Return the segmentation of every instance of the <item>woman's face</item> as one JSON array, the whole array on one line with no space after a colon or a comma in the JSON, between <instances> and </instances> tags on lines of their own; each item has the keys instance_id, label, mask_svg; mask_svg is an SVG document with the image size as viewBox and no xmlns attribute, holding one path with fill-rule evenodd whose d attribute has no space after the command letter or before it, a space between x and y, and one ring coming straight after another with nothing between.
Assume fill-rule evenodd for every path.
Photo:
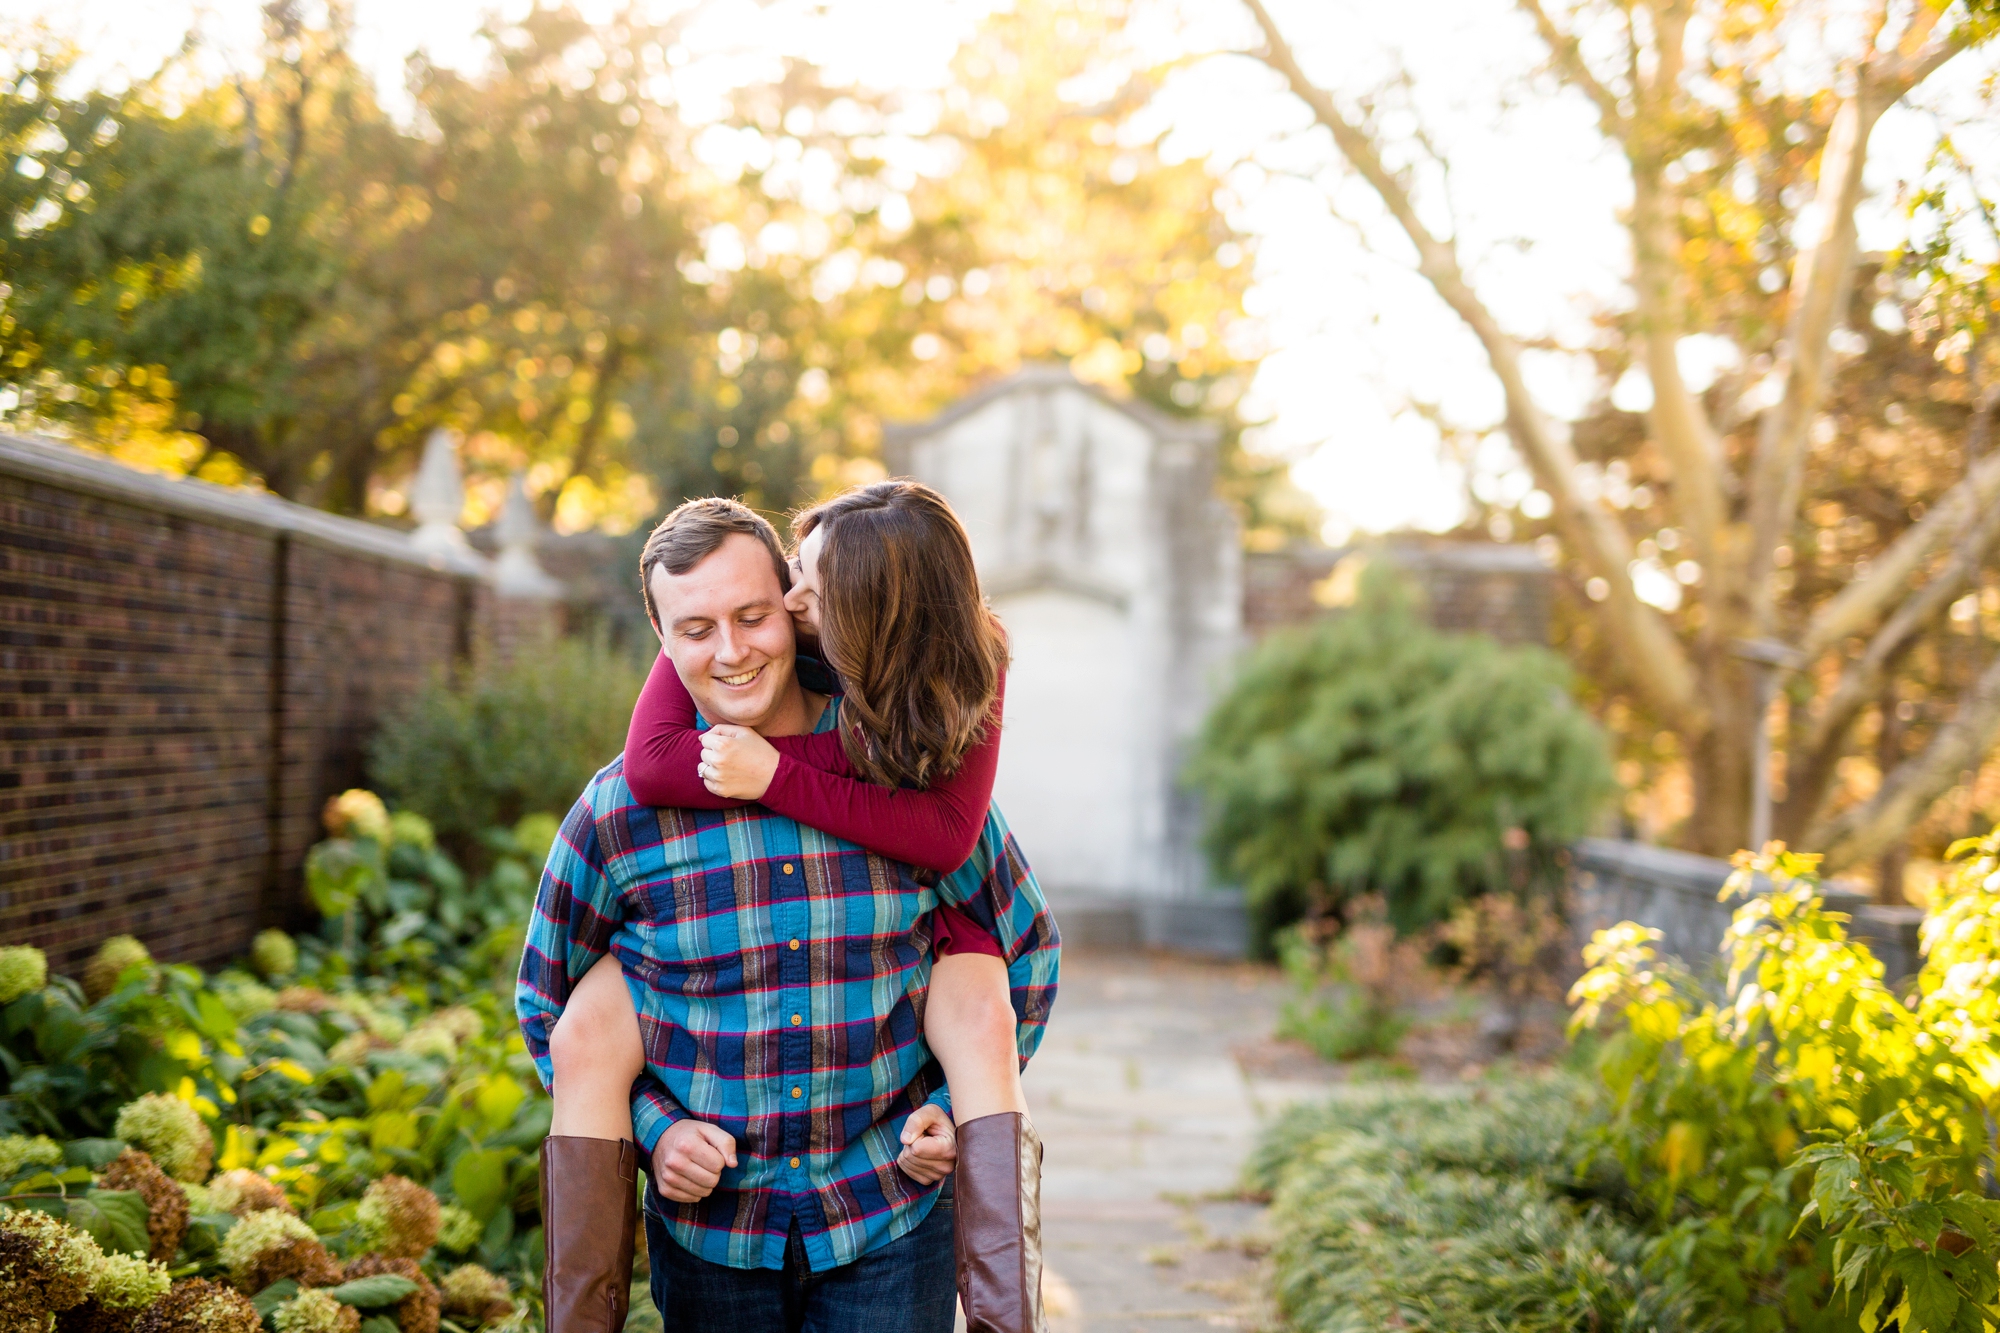
<instances>
[{"instance_id":1,"label":"woman's face","mask_svg":"<svg viewBox=\"0 0 2000 1333\"><path fill-rule=\"evenodd\" d=\"M816 638L820 638L820 602L817 575L817 563L822 544L823 529L816 528L799 545L791 563L792 585L783 602L800 632Z\"/></svg>"}]
</instances>

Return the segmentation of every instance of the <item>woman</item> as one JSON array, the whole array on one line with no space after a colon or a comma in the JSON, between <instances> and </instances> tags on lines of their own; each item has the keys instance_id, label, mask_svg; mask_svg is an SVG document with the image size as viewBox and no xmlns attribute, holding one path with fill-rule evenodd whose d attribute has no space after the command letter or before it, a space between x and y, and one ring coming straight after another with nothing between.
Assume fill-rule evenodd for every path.
<instances>
[{"instance_id":1,"label":"woman","mask_svg":"<svg viewBox=\"0 0 2000 1333\"><path fill-rule=\"evenodd\" d=\"M845 697L839 733L767 739L746 728L720 725L698 731L693 701L664 653L656 663L634 713L623 773L636 799L647 805L715 809L755 801L811 827L940 875L964 863L986 822L998 752L1006 650L1004 633L981 597L967 536L945 499L921 484L899 480L859 488L797 515L788 610L842 680ZM934 962L924 1014L925 1039L945 1070L958 1137L956 1197L960 1298L972 1333L1037 1333L1040 1328L1039 1149L1023 1097L1005 954L1001 942L964 912L942 905L931 916ZM552 1136L629 1139L629 1091L643 1064L636 1017L616 960L606 957L578 984L552 1039L555 1105ZM907 1155L900 1164L924 1184L929 1173Z\"/></svg>"}]
</instances>

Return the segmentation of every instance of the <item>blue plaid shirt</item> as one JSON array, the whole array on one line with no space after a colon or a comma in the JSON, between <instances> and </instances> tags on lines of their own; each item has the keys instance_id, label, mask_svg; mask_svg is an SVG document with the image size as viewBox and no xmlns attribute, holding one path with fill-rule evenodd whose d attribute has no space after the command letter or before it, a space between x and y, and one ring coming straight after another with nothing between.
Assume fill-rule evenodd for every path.
<instances>
[{"instance_id":1,"label":"blue plaid shirt","mask_svg":"<svg viewBox=\"0 0 2000 1333\"><path fill-rule=\"evenodd\" d=\"M622 756L597 774L564 821L540 883L517 984L517 1009L528 1047L546 1085L551 1079L547 1040L575 982L608 950L624 969L640 1025L648 1069L634 1086L634 1130L648 1155L670 1123L692 1115L735 1136L739 1162L704 1201L678 1205L649 1191L649 1200L680 1244L706 1260L739 1268L781 1268L788 1234L796 1225L814 1272L845 1264L917 1227L937 1197L897 1169L902 1123L921 1104L949 1105L942 1074L921 1035L931 965L929 912L942 898L993 930L1005 950L1023 1061L1038 1047L1056 990L1059 938L1042 892L996 806L968 862L930 888L911 869L755 805L720 812L637 806L622 777ZM823 712L815 730L837 726L838 697Z\"/></svg>"}]
</instances>

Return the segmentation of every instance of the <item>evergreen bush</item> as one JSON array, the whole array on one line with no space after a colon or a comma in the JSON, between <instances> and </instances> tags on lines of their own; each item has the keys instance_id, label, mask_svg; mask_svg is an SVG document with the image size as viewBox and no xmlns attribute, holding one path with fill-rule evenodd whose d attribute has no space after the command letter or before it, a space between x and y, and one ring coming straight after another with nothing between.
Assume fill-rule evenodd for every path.
<instances>
[{"instance_id":1,"label":"evergreen bush","mask_svg":"<svg viewBox=\"0 0 2000 1333\"><path fill-rule=\"evenodd\" d=\"M1337 913L1355 896L1380 894L1393 925L1405 932L1441 919L1466 896L1551 883L1559 848L1585 833L1615 784L1601 729L1571 700L1567 665L1545 648L1503 646L1489 637L1441 632L1423 622L1415 594L1379 565L1364 574L1355 606L1318 622L1274 633L1254 651L1206 721L1188 772L1207 809L1206 842L1217 878L1244 886L1264 939L1292 919Z\"/></svg>"}]
</instances>

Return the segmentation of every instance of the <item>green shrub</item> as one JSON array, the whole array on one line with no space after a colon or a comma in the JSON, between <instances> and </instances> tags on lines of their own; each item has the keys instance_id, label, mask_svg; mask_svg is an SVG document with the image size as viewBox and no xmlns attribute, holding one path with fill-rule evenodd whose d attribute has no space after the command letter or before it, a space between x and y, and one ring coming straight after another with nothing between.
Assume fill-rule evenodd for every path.
<instances>
[{"instance_id":1,"label":"green shrub","mask_svg":"<svg viewBox=\"0 0 2000 1333\"><path fill-rule=\"evenodd\" d=\"M1586 833L1614 781L1601 730L1571 701L1569 670L1556 655L1540 648L1506 647L1486 637L1438 632L1421 620L1412 594L1379 566L1364 574L1357 604L1339 615L1270 636L1254 651L1206 721L1188 775L1206 799L1206 844L1218 879L1243 885L1265 933L1301 916L1335 913L1357 895L1380 894L1397 929L1407 931L1443 918L1461 898L1482 892L1527 889L1553 882L1554 858L1561 846Z\"/></svg>"},{"instance_id":2,"label":"green shrub","mask_svg":"<svg viewBox=\"0 0 2000 1333\"><path fill-rule=\"evenodd\" d=\"M647 665L599 640L562 640L504 662L489 660L456 675L435 677L387 722L371 747L370 768L377 786L400 806L423 814L452 850L464 857L490 827L513 827L525 814L567 810L592 775L622 751L633 705Z\"/></svg>"}]
</instances>

